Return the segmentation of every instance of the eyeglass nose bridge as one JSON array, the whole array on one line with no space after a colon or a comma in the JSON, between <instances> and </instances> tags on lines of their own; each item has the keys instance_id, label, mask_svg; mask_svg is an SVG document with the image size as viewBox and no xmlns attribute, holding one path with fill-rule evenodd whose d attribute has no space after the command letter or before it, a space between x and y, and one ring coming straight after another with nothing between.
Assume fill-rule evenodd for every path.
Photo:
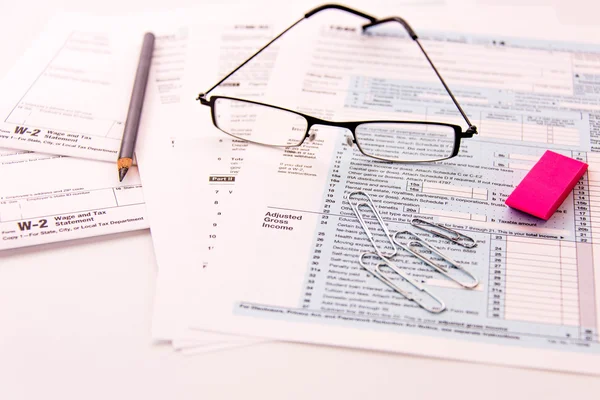
<instances>
[{"instance_id":1,"label":"eyeglass nose bridge","mask_svg":"<svg viewBox=\"0 0 600 400\"><path fill-rule=\"evenodd\" d=\"M337 128L342 130L347 131L346 138L346 143L350 148L356 143L355 130L357 124L352 123L329 121L311 117L312 118L307 118L308 122L306 134L306 138L310 141L313 141L316 137L316 132L313 131L313 127L320 126L324 126Z\"/></svg>"}]
</instances>

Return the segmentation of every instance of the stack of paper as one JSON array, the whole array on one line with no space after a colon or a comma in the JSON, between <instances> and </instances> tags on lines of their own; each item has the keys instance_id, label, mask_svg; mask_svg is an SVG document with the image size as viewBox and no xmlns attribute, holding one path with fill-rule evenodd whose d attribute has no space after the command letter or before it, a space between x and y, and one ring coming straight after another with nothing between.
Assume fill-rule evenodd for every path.
<instances>
[{"instance_id":1,"label":"stack of paper","mask_svg":"<svg viewBox=\"0 0 600 400\"><path fill-rule=\"evenodd\" d=\"M198 344L219 346L247 344L249 340L278 339L598 374L600 303L594 246L594 192L596 116L600 101L592 77L600 72L600 46L423 31L419 32L421 41L480 133L478 137L462 140L460 156L444 162L428 164L390 164L368 159L346 141L350 131L318 125L315 139L296 149L267 148L230 138L213 127L209 109L191 101L182 105L178 128L164 135L163 143L140 158L148 200L169 192L168 204L149 209L160 270L153 331L157 339L172 340L175 347L191 353ZM393 24L375 34L363 36L358 21L313 19L276 43L271 53L252 62L212 93L256 100L335 121L378 120L425 120L460 124L464 122L413 41ZM474 290L464 289L406 253L396 259L408 274L440 295L449 307L444 313L432 315L392 290L359 266L358 255L372 248L345 198L353 190L369 191L391 231L410 229L409 220L417 215L473 237L479 246L466 250L433 235L425 238L475 274L481 284ZM547 148L589 163L590 171L550 221L544 222L507 208L502 202ZM231 36L240 44L241 29L234 35L223 27L213 61L229 68L212 68L223 75L244 56L228 59ZM187 82L195 96L213 82ZM177 168L175 176L155 165L166 163ZM185 130L194 125L196 136Z\"/></svg>"},{"instance_id":2,"label":"stack of paper","mask_svg":"<svg viewBox=\"0 0 600 400\"><path fill-rule=\"evenodd\" d=\"M132 21L119 30L106 29L106 20L81 16L65 15L50 21L45 32L3 80L0 89L0 146L15 150L0 150L0 227L2 234L0 249L19 247L147 228L148 224L139 176L135 167L122 184L115 177L115 164L137 61L134 55L139 46L141 27ZM115 18L114 23L119 24L123 21Z\"/></svg>"},{"instance_id":3,"label":"stack of paper","mask_svg":"<svg viewBox=\"0 0 600 400\"><path fill-rule=\"evenodd\" d=\"M420 30L420 40L480 134L462 141L459 156L443 162L414 164L385 163L365 157L352 142L352 132L341 128L316 125L302 147L284 149L261 146L230 137L213 126L210 109L193 100L274 37L284 26L249 19L244 23L199 25L171 22L156 26L157 44L145 101L137 153L144 193L136 171L119 185L114 164L122 130L139 47L146 24L135 23L118 32L108 32L89 20L58 22L4 82L0 107L0 146L17 149L0 151L0 201L1 249L150 227L159 268L152 332L155 341L170 341L175 349L187 354L248 345L266 340L297 341L574 372L599 374L600 284L595 175L600 168L597 139L600 134L600 45L570 43ZM417 120L464 124L462 118L416 44L398 24L389 24L364 35L359 17L331 12L316 15L301 23L210 93L274 104L330 121ZM432 289L447 302L447 311L430 314L371 275L359 265L359 253L373 249L348 203L347 195L356 189L369 192L391 232L411 230L410 219L420 217L473 237L478 247L464 249L436 236L421 233L425 239L474 274L481 283L473 290L465 289L406 252L393 258L411 278ZM589 164L589 170L555 215L547 223L505 207L503 201L547 148Z\"/></svg>"},{"instance_id":4,"label":"stack of paper","mask_svg":"<svg viewBox=\"0 0 600 400\"><path fill-rule=\"evenodd\" d=\"M273 35L269 24L233 24L219 28L224 42L211 43L202 36L208 25L198 25L184 11L156 17L150 15L103 18L72 14L61 15L50 21L44 32L1 83L0 113L3 117L0 130L0 159L0 225L2 231L1 250L148 228L149 220L138 170L135 166L119 184L115 163L120 144L143 33L151 29L157 37L137 148L141 158L158 148L157 161L169 151L159 146L164 138L168 144L172 135L195 137L202 131L187 127L186 110L181 99L193 100L194 96L183 83L185 79L213 79ZM171 208L179 199L165 196L164 188L152 186L154 176L172 178L172 171L149 161L143 172L148 176L148 192L154 200L147 205L156 215ZM230 335L203 333L177 337L177 345L197 348L204 343L204 351L254 342ZM175 339L173 313L180 309L172 308L172 294L158 296L154 338L158 340ZM262 76L243 94L261 96L275 53L269 51L264 65L248 70ZM159 247L157 256L166 271L160 273L159 294L169 279L169 267L175 262ZM154 239L159 243L164 232L170 237L171 222L167 217L167 231L161 229L161 219L156 217ZM188 78L189 67L203 58L205 54L216 54L215 62L206 62ZM176 286L173 293L178 294L181 288ZM159 311L167 306L165 314Z\"/></svg>"}]
</instances>

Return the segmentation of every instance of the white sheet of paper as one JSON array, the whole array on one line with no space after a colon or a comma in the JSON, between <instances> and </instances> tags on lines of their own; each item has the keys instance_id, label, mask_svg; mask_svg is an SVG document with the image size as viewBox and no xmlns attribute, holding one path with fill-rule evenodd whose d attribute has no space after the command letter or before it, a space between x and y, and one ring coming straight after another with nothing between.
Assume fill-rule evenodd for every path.
<instances>
[{"instance_id":1,"label":"white sheet of paper","mask_svg":"<svg viewBox=\"0 0 600 400\"><path fill-rule=\"evenodd\" d=\"M208 346L194 347L184 348L179 350L182 355L190 356L200 354L205 354L211 352L229 350L258 344L266 342L265 340L261 341L254 341L232 342L228 342L220 344L216 344Z\"/></svg>"},{"instance_id":2,"label":"white sheet of paper","mask_svg":"<svg viewBox=\"0 0 600 400\"><path fill-rule=\"evenodd\" d=\"M0 84L0 146L107 161L116 161L134 79L143 32L134 17L124 24L125 18L112 18L108 29L105 19L82 16L76 17L68 14L59 16L49 22L48 27L7 75Z\"/></svg>"},{"instance_id":3,"label":"white sheet of paper","mask_svg":"<svg viewBox=\"0 0 600 400\"><path fill-rule=\"evenodd\" d=\"M20 88L32 78L31 74L44 67L44 71L11 112L28 114L27 121L38 121L25 130L10 137L8 143L22 149L0 149L0 227L2 234L0 249L5 249L148 228L144 199L137 167L132 168L123 182L118 181L114 157L94 157L114 161L105 162L34 152L25 149L42 150L52 153L86 156L86 150L72 144L74 140L84 140L85 135L59 134L69 131L65 127L78 127L87 132L106 125L108 116L126 112L131 83L125 77L130 62L135 69L136 57L125 51L140 35L142 25L148 23L156 27L157 38L155 63L162 66L158 81L150 83L151 89L161 92L162 105L178 100L177 80L168 80L176 74L168 67L178 54L164 53L165 44L185 40L186 32L167 27L171 17L177 21L176 14L163 14L159 20L150 15L141 19L121 17L101 18L75 14L61 14L51 21L45 33L4 80L1 102L8 105L20 92ZM110 122L115 137L90 136L90 140L119 145L121 133L116 134L116 125ZM105 154L103 144L97 144L92 152ZM106 30L106 26L126 28ZM54 57L47 66L46 57ZM56 136L56 141L48 139L48 135Z\"/></svg>"},{"instance_id":4,"label":"white sheet of paper","mask_svg":"<svg viewBox=\"0 0 600 400\"><path fill-rule=\"evenodd\" d=\"M239 342L250 343L254 341L232 335L221 335L196 331L185 331L185 325L180 322L183 308L183 295L187 280L180 279L181 272L188 264L187 252L189 248L204 249L197 242L188 240L190 236L186 233L189 229L210 234L202 216L203 209L186 203L188 198L186 190L194 192L207 183L208 176L203 172L204 165L194 170L195 177L191 180L180 180L178 172L186 166L187 161L171 157L170 149L175 141L207 134L197 120L209 111L192 100L200 89L208 85L222 73L227 72L269 38L272 33L270 27L263 24L232 24L225 27L212 27L211 32L218 32L219 40L209 39L193 32L204 32L208 26L188 27L188 44L180 46L181 57L177 61L178 81L181 85L180 97L187 101L172 101L165 105L161 95L163 91L159 89L147 92L145 108L151 110L160 108L160 112L148 112L152 117L142 119L143 134L138 143L137 154L141 167L148 210L152 224L152 232L157 260L160 267L156 292L152 332L154 340L171 340L177 336L191 342L204 344L229 341L233 344ZM252 95L259 95L262 88L260 79L252 81L253 85L229 86L230 91ZM172 214L183 202L194 209L182 219L173 219ZM270 66L267 52L267 64L249 68L243 73L269 76L263 71ZM151 71L150 82L161 81L159 74L161 70L158 66ZM210 128L208 138L215 138L215 128ZM177 165L176 172L164 165ZM198 155L192 155L191 159L200 160ZM173 232L181 232L181 236L173 236ZM200 251L192 260L197 261ZM165 193L172 194L168 198Z\"/></svg>"},{"instance_id":5,"label":"white sheet of paper","mask_svg":"<svg viewBox=\"0 0 600 400\"><path fill-rule=\"evenodd\" d=\"M129 171L126 182L119 183L115 175L115 166L111 163L65 157L50 156L33 153L14 152L12 156L6 155L0 157L0 229L2 236L0 243L0 250L108 234L148 228L144 199L136 166Z\"/></svg>"}]
</instances>

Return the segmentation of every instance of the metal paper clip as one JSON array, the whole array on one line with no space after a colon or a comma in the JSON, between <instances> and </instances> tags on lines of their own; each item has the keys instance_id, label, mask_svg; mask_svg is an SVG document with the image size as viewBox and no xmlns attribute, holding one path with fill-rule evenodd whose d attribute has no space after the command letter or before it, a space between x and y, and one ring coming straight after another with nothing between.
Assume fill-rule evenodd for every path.
<instances>
[{"instance_id":1,"label":"metal paper clip","mask_svg":"<svg viewBox=\"0 0 600 400\"><path fill-rule=\"evenodd\" d=\"M378 253L370 252L365 252L360 255L359 262L362 267L397 292L406 298L418 304L419 306L432 313L440 313L445 310L446 307L444 302L427 289L408 276L392 262ZM418 290L428 295L436 303L440 306L432 306L413 295L412 293L401 288L392 280L388 278L382 270L382 267L387 267L404 280ZM379 258L384 263L378 262L373 266L367 264L363 259L367 256L371 256Z\"/></svg>"},{"instance_id":2,"label":"metal paper clip","mask_svg":"<svg viewBox=\"0 0 600 400\"><path fill-rule=\"evenodd\" d=\"M361 191L353 191L347 197L348 201L354 213L366 234L369 240L375 249L376 253L382 257L391 257L397 254L397 247L385 223L368 193ZM360 206L367 207L372 212L384 233L387 240L393 249L392 253L387 254L381 251L375 240L375 237L369 228L360 210ZM362 195L366 197L367 201L358 201L354 204L353 201L352 196L357 196Z\"/></svg>"},{"instance_id":3,"label":"metal paper clip","mask_svg":"<svg viewBox=\"0 0 600 400\"><path fill-rule=\"evenodd\" d=\"M361 266L381 281L406 298L413 301L426 310L433 313L439 313L446 309L444 302L407 275L393 263L388 259L397 254L397 245L368 193L361 191L353 191L347 197L350 205L361 226L375 250L375 252L364 252L359 257L359 262ZM374 216L383 231L393 250L392 253L387 254L382 251L375 240L375 238L364 218L360 207L366 207ZM388 267L405 281L420 291L431 297L438 306L431 306L414 295L398 286L394 281L385 276L381 268ZM380 260L373 267L364 262L365 256L371 256L376 257ZM353 199L357 196L364 196L366 200Z\"/></svg>"},{"instance_id":4,"label":"metal paper clip","mask_svg":"<svg viewBox=\"0 0 600 400\"><path fill-rule=\"evenodd\" d=\"M470 289L476 287L479 283L478 279L469 271L443 253L420 237L409 231L399 231L394 234L393 239L396 245L407 251L439 272L463 287ZM448 267L439 264L415 249L419 247L425 248L435 254L452 267L460 271L469 277L469 281L466 282L456 278L449 273ZM401 243L398 238L399 234L408 234L411 238Z\"/></svg>"},{"instance_id":5,"label":"metal paper clip","mask_svg":"<svg viewBox=\"0 0 600 400\"><path fill-rule=\"evenodd\" d=\"M417 218L413 218L411 221L411 225L430 233L440 237L444 238L453 242L463 247L468 248L473 248L477 246L477 244L474 239L470 237L444 226L440 224L433 223Z\"/></svg>"}]
</instances>

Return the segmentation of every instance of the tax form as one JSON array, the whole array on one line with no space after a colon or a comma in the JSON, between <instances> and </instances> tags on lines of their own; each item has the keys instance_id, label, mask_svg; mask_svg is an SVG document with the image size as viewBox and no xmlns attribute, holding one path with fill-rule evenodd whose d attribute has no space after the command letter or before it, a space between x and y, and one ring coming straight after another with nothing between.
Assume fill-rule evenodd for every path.
<instances>
[{"instance_id":1,"label":"tax form","mask_svg":"<svg viewBox=\"0 0 600 400\"><path fill-rule=\"evenodd\" d=\"M114 178L115 168L112 163L53 156L16 152L12 157L7 155L0 157L0 229L1 236L0 250L115 233L148 228L148 224L141 185L136 166L132 170L132 177L121 184Z\"/></svg>"},{"instance_id":2,"label":"tax form","mask_svg":"<svg viewBox=\"0 0 600 400\"><path fill-rule=\"evenodd\" d=\"M135 166L121 184L117 180L115 163L83 159L23 150L29 146L23 145L20 150L0 149L0 250L147 228L149 224L138 170ZM105 33L107 25L120 26L124 18L97 18L66 14L58 17L50 23L45 35L23 60L32 61L31 65L18 64L5 81L5 85L15 85L22 80L28 80L30 71L44 66L38 62L55 50L59 51L35 82L36 87L20 100L24 110L37 121L43 120L45 128L57 132L67 126L78 126L86 129L100 126L92 114L67 112L67 108L60 109L56 104L90 108L99 115L113 109L115 103L110 96L117 91L129 93L129 85L118 72L113 74L109 69L117 59L130 60L131 56L122 53L121 42L105 38L131 33L135 24L131 18L127 19L129 28ZM153 64L157 70L155 81L150 84L150 89L159 91L162 106L179 100L181 86L177 73L178 44L186 41L188 35L184 28L162 27L158 23L156 49ZM40 126L38 131L20 132L14 145L35 143L27 137L39 138L44 136ZM63 153L64 149L76 148L56 143L46 147L32 147L36 150L46 150L50 153ZM24 103L33 93L38 93L34 104ZM3 101L11 100L11 91L0 96ZM64 45L58 49L51 44L65 39ZM111 141L118 146L121 137L117 133ZM137 27L131 37L138 37L141 30ZM80 102L76 96L84 96L87 101ZM162 22L168 21L167 15L162 15ZM67 153L84 157L85 153ZM44 104L37 100L43 95ZM58 145L62 150L55 152ZM68 64L71 69L63 69Z\"/></svg>"},{"instance_id":3,"label":"tax form","mask_svg":"<svg viewBox=\"0 0 600 400\"><path fill-rule=\"evenodd\" d=\"M146 106L151 116L155 110L168 109L169 118L157 120L143 116L137 154L140 162L149 216L152 221L152 235L159 269L153 318L152 335L155 340L178 340L173 342L174 347L186 352L201 345L204 350L211 346L238 346L256 342L235 336L202 332L184 332L185 325L180 327L179 316L183 309L183 289L189 281L182 271L192 268L195 273L201 273L203 268L195 268L196 264L189 265L189 261L197 261L200 253L192 258L186 256L189 248L205 249L212 234L210 225L205 222L204 205L209 198L201 197L202 205L192 203L190 199L197 199L196 195L209 181L207 161L203 152L185 154L185 158L171 155L171 148L187 147L187 142L194 138L204 138L207 151L213 155L217 153L225 158L227 150L218 144L223 142L219 132L197 120L205 116L205 110L192 101L199 87L208 84L220 74L227 72L272 36L272 27L263 23L246 23L211 27L218 40L205 41L203 35L194 35L195 27L190 28L189 41L186 45L173 43L170 47L178 48L182 55L177 63L169 63L171 69L177 70L177 81L182 86L178 99L163 98L163 91L158 86L146 93ZM270 50L256 63L230 81L224 89L225 93L238 94L248 97L260 97L265 88L276 52ZM188 168L195 174L191 181L179 179L179 174L172 175L172 169L165 169L163 165L177 165L178 171ZM201 245L195 236L184 235L174 240L173 232L185 231L192 226L201 237ZM164 81L157 75L161 68L156 67L151 70L150 83ZM183 218L174 218L175 211L185 206L190 212ZM189 160L202 161L199 165L188 165ZM221 178L215 178L214 182L221 183Z\"/></svg>"},{"instance_id":4,"label":"tax form","mask_svg":"<svg viewBox=\"0 0 600 400\"><path fill-rule=\"evenodd\" d=\"M597 158L600 102L596 77L600 75L600 46L431 32L420 38L479 131L479 137L463 141L459 157L437 164L387 164L368 159L342 140L344 131L319 126L316 140L298 149L280 150L249 146L236 185L237 198L221 231L220 253L196 293L191 312L194 327L257 336L585 373L600 374L598 326L600 307L597 249L595 175L600 166ZM298 89L286 98L302 111L317 110L335 120L410 119L451 122L460 120L441 88L410 53L413 43L389 32L371 37L368 48L352 27L328 26L319 31L319 45L308 57ZM428 314L372 277L358 265L358 255L371 247L344 198L351 190L368 190L392 231L407 229L412 216L442 223L476 239L478 248L462 249L429 235L426 239L473 272L481 283L476 291L462 290L417 260L405 256L394 260L411 276L431 288L447 302L449 310L439 315ZM506 208L503 201L547 148L589 163L589 171L548 223ZM286 67L287 82L297 82ZM203 289L213 301L202 301ZM345 69L337 67L341 59L347 62ZM374 56L376 48L388 56Z\"/></svg>"},{"instance_id":5,"label":"tax form","mask_svg":"<svg viewBox=\"0 0 600 400\"><path fill-rule=\"evenodd\" d=\"M119 53L117 44L105 41L107 36L100 33L91 34L83 28L100 27L106 20L90 18L75 19L65 15L52 21L46 33L4 79L1 87L0 106L2 117L0 125L0 144L14 149L0 149L0 250L148 228L144 200L137 168L133 168L131 177L121 184L115 178L115 165L111 163L59 156L70 155L99 159L114 160L117 156L106 157L106 146L97 141L91 132L101 125L90 110L100 115L118 105L118 101L111 101L113 93L129 85L122 76L109 74L107 59L114 61L124 53ZM120 142L120 132L113 131L112 137L106 135L99 140L113 143L112 147L117 148ZM89 139L89 148L74 143ZM33 71L43 71L37 76L32 76ZM25 92L21 90L25 84L30 84Z\"/></svg>"},{"instance_id":6,"label":"tax form","mask_svg":"<svg viewBox=\"0 0 600 400\"><path fill-rule=\"evenodd\" d=\"M107 30L106 20L80 16L76 18L64 14L52 20L45 31L0 83L0 146L46 153L115 162L119 148L143 32L139 23L133 18L111 18L115 23Z\"/></svg>"}]
</instances>

